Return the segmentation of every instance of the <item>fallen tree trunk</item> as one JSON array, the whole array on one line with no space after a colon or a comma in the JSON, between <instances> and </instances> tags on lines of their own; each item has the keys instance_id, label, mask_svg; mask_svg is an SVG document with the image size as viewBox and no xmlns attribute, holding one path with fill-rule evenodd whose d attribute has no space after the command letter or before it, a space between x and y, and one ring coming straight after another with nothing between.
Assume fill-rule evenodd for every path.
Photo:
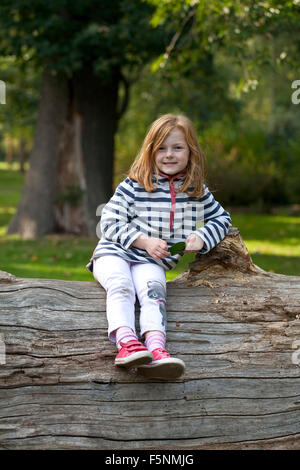
<instances>
[{"instance_id":1,"label":"fallen tree trunk","mask_svg":"<svg viewBox=\"0 0 300 470\"><path fill-rule=\"evenodd\" d=\"M227 237L206 256L197 255L188 272L168 284L168 351L186 361L186 374L172 383L144 379L134 368L128 372L114 367L115 346L108 341L105 311L105 292L98 283L37 279L21 279L2 272L0 279L0 317L2 349L2 363L0 367L0 449L7 449L300 449L300 277L267 273L253 264L237 229L231 229Z\"/></svg>"}]
</instances>

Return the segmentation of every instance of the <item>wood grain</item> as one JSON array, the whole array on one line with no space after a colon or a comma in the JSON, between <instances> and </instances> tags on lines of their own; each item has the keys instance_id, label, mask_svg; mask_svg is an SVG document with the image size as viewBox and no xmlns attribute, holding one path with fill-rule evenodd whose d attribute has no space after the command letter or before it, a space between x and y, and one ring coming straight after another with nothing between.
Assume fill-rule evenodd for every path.
<instances>
[{"instance_id":1,"label":"wood grain","mask_svg":"<svg viewBox=\"0 0 300 470\"><path fill-rule=\"evenodd\" d=\"M107 340L105 292L98 283L37 279L21 279L0 271L0 337L5 344L5 364L0 364L0 449L272 449L300 449L300 357L296 353L300 346L300 278L265 272L253 264L236 229L231 229L229 234L209 255L197 255L188 272L168 284L168 329L167 344L169 352L186 361L186 374L173 382L147 380L134 369L126 371L114 368L115 346ZM136 303L137 325L139 307Z\"/></svg>"}]
</instances>

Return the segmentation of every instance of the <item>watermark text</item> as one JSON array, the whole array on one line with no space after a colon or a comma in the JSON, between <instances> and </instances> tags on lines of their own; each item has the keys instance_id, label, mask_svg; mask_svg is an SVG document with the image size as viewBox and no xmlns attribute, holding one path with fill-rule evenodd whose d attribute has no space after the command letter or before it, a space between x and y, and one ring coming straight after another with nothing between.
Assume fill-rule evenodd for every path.
<instances>
[{"instance_id":1,"label":"watermark text","mask_svg":"<svg viewBox=\"0 0 300 470\"><path fill-rule=\"evenodd\" d=\"M4 335L0 333L0 365L6 364L5 344L4 339Z\"/></svg>"},{"instance_id":2,"label":"watermark text","mask_svg":"<svg viewBox=\"0 0 300 470\"><path fill-rule=\"evenodd\" d=\"M292 353L292 363L296 365L300 365L300 340L294 340L292 344L292 349L296 349L297 350Z\"/></svg>"},{"instance_id":3,"label":"watermark text","mask_svg":"<svg viewBox=\"0 0 300 470\"><path fill-rule=\"evenodd\" d=\"M291 98L292 103L298 105L300 102L300 80L294 80L292 83L291 87L296 90L292 93Z\"/></svg>"},{"instance_id":4,"label":"watermark text","mask_svg":"<svg viewBox=\"0 0 300 470\"><path fill-rule=\"evenodd\" d=\"M4 81L0 80L0 104L6 104L6 85Z\"/></svg>"}]
</instances>

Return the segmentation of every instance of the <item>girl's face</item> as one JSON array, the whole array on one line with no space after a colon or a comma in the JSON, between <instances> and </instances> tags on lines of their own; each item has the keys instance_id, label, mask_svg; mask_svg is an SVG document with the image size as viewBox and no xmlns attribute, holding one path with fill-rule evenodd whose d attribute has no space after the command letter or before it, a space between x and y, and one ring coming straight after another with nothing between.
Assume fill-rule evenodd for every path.
<instances>
[{"instance_id":1,"label":"girl's face","mask_svg":"<svg viewBox=\"0 0 300 470\"><path fill-rule=\"evenodd\" d=\"M161 145L156 151L154 156L156 165L161 172L170 175L174 175L184 171L188 163L190 151L185 138L184 132L178 128L174 128L165 139Z\"/></svg>"}]
</instances>

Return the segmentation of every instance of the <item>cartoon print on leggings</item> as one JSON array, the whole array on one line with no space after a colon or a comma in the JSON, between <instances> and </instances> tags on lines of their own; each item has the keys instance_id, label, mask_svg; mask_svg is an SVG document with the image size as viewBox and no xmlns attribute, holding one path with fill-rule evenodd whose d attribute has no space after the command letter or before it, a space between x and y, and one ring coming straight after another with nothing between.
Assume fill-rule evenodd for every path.
<instances>
[{"instance_id":1,"label":"cartoon print on leggings","mask_svg":"<svg viewBox=\"0 0 300 470\"><path fill-rule=\"evenodd\" d=\"M159 309L162 316L162 321L161 323L164 327L166 323L166 293L164 287L160 282L156 281L148 281L147 284L148 288L148 292L147 293L149 298L156 300L156 302L159 306Z\"/></svg>"}]
</instances>

